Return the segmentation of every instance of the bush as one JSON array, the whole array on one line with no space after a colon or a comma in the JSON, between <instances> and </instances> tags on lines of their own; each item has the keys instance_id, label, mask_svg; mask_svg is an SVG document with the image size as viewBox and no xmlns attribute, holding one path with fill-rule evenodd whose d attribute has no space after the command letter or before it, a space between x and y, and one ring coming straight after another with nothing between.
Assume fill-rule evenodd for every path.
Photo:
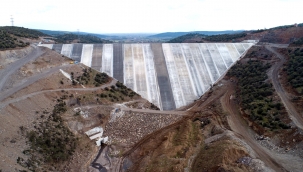
<instances>
[{"instance_id":1,"label":"bush","mask_svg":"<svg viewBox=\"0 0 303 172\"><path fill-rule=\"evenodd\" d=\"M110 78L106 73L97 73L94 79L95 82L101 84L101 85L105 83L109 82Z\"/></svg>"},{"instance_id":2,"label":"bush","mask_svg":"<svg viewBox=\"0 0 303 172\"><path fill-rule=\"evenodd\" d=\"M64 124L60 114L66 112L66 105L64 101L60 98L57 103L54 107L51 115L44 121L40 124L35 126L36 130L32 130L27 133L27 137L30 143L30 147L32 151L41 154L44 162L55 162L64 161L68 159L73 153L76 147L77 143L76 137L74 135ZM35 156L30 156L33 157Z\"/></svg>"}]
</instances>

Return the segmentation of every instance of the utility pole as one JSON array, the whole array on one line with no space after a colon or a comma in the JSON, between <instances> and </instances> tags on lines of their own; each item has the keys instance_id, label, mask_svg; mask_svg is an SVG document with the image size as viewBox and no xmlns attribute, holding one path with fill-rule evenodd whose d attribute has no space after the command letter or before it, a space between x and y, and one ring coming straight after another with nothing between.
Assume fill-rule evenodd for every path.
<instances>
[{"instance_id":1,"label":"utility pole","mask_svg":"<svg viewBox=\"0 0 303 172\"><path fill-rule=\"evenodd\" d=\"M14 26L14 20L12 16L12 14L10 20L11 18L11 25Z\"/></svg>"}]
</instances>

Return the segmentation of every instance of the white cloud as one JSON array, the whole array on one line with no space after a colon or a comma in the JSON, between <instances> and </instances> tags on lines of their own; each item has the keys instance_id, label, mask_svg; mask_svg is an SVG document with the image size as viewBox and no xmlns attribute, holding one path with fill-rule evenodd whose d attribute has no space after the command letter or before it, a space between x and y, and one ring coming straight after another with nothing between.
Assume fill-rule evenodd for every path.
<instances>
[{"instance_id":1,"label":"white cloud","mask_svg":"<svg viewBox=\"0 0 303 172\"><path fill-rule=\"evenodd\" d=\"M268 28L283 25L303 22L301 18L302 13L300 0L200 0L109 0L88 0L84 1L66 0L54 0L50 1L32 0L28 1L20 0L6 0L1 4L0 17L0 25L10 25L10 15L13 15L16 25L25 27L55 30L67 30L74 31L78 29L82 31L101 33L136 32L154 32L177 31L208 30L231 30Z\"/></svg>"}]
</instances>

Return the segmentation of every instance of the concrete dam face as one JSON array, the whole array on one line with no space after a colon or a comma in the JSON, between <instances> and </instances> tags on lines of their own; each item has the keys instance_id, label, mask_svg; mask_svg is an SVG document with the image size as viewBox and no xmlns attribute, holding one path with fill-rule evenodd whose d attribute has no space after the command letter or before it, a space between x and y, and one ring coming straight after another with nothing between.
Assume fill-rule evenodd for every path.
<instances>
[{"instance_id":1,"label":"concrete dam face","mask_svg":"<svg viewBox=\"0 0 303 172\"><path fill-rule=\"evenodd\" d=\"M130 88L152 103L156 105L162 110L172 110L187 105L191 103L209 90L212 85L217 82L238 59L254 44L252 43L158 43L122 44L40 44L40 46L44 46L54 50L59 53L101 72L104 72L123 83Z\"/></svg>"}]
</instances>

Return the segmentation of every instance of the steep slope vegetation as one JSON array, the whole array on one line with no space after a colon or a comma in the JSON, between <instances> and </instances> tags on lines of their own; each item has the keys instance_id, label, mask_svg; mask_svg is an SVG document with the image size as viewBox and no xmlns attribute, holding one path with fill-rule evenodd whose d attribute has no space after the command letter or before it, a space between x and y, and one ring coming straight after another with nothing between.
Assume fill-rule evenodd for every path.
<instances>
[{"instance_id":1,"label":"steep slope vegetation","mask_svg":"<svg viewBox=\"0 0 303 172\"><path fill-rule=\"evenodd\" d=\"M302 103L303 105L303 99L302 95L303 85L302 87L303 80L302 65L303 57L302 59L303 52L303 48L295 48L292 47L288 48L278 49L279 53L280 53L285 56L286 60L281 71L280 72L281 77L280 78L282 84L284 88L287 93L291 103L294 105L297 110L297 112L302 112L303 110Z\"/></svg>"},{"instance_id":2,"label":"steep slope vegetation","mask_svg":"<svg viewBox=\"0 0 303 172\"><path fill-rule=\"evenodd\" d=\"M36 39L40 37L38 36L49 36L45 34L36 30L26 28L22 27L10 26L3 26L5 27L0 27L0 31L1 30L9 34L20 37Z\"/></svg>"},{"instance_id":3,"label":"steep slope vegetation","mask_svg":"<svg viewBox=\"0 0 303 172\"><path fill-rule=\"evenodd\" d=\"M29 45L29 42L25 42L21 39L23 38L38 39L40 35L41 36L46 36L46 35L38 31L21 27L9 26L3 26L5 27L0 27L0 50L2 50L19 47L25 47Z\"/></svg>"},{"instance_id":4,"label":"steep slope vegetation","mask_svg":"<svg viewBox=\"0 0 303 172\"><path fill-rule=\"evenodd\" d=\"M15 37L12 36L8 33L2 30L0 30L0 50L4 50L6 49L20 47L24 47L28 45L30 44L28 43L24 43L23 41L19 40Z\"/></svg>"},{"instance_id":5,"label":"steep slope vegetation","mask_svg":"<svg viewBox=\"0 0 303 172\"><path fill-rule=\"evenodd\" d=\"M241 101L241 105L244 111L248 113L250 119L255 122L259 125L272 130L281 128L286 129L291 128L284 123L281 119L285 113L283 113L283 105L278 101L274 100L272 84L266 81L268 77L267 76L266 72L270 67L269 63L264 64L260 61L256 60L251 60L244 64L239 63L232 67L228 74L230 76L235 76L238 80L238 95Z\"/></svg>"}]
</instances>

